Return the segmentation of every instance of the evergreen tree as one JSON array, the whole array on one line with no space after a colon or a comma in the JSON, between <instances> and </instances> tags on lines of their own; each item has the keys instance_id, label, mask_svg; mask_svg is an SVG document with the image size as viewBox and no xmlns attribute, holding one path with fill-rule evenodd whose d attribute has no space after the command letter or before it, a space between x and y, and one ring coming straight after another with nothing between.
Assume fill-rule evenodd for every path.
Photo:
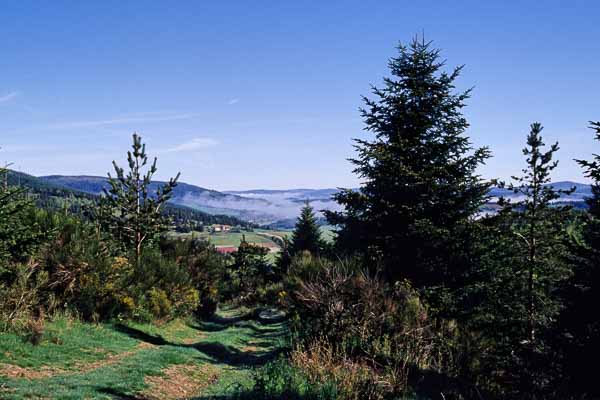
<instances>
[{"instance_id":1,"label":"evergreen tree","mask_svg":"<svg viewBox=\"0 0 600 400\"><path fill-rule=\"evenodd\" d=\"M569 208L553 204L561 195L572 191L556 190L550 185L552 172L559 163L553 159L559 148L556 142L547 151L541 135L542 127L539 123L533 123L527 138L527 145L523 150L527 165L521 177L512 177L514 181L507 187L516 194L519 200L512 203L504 199L498 200L502 208L499 215L487 221L486 237L479 242L483 247L480 265L476 266L473 274L480 278L464 290L470 295L471 318L470 327L483 335L481 340L488 345L480 354L488 370L478 374L480 378L492 376L495 371L503 376L503 394L511 398L548 398L558 390L556 379L560 377L559 366L560 355L555 346L557 339L557 318L564 304L560 295L573 269L567 260L566 233L569 216Z\"/></svg>"},{"instance_id":2,"label":"evergreen tree","mask_svg":"<svg viewBox=\"0 0 600 400\"><path fill-rule=\"evenodd\" d=\"M592 197L587 199L586 202L589 207L589 211L590 215L597 219L600 219L600 155L594 153L592 161L582 160L575 160L585 171L585 176L592 180ZM590 128L594 130L596 135L594 139L600 141L600 122L594 122L590 121Z\"/></svg>"},{"instance_id":3,"label":"evergreen tree","mask_svg":"<svg viewBox=\"0 0 600 400\"><path fill-rule=\"evenodd\" d=\"M553 161L554 153L558 151L558 142L552 145L547 151L543 151L544 143L541 136L542 127L540 123L533 123L523 153L527 158L527 168L523 169L523 176L512 178L516 181L508 186L517 195L523 196L523 200L513 204L502 201L500 205L507 205L512 213L515 221L514 232L523 251L526 285L526 317L527 325L525 341L533 345L536 341L536 332L538 324L545 324L550 316L556 315L559 306L553 297L553 292L559 288L559 282L568 277L568 267L560 260L561 252L566 250L561 243L561 236L564 232L565 207L553 207L551 203L562 195L570 193L574 190L555 190L550 184L550 173L558 166L558 161Z\"/></svg>"},{"instance_id":4,"label":"evergreen tree","mask_svg":"<svg viewBox=\"0 0 600 400\"><path fill-rule=\"evenodd\" d=\"M234 261L229 270L229 278L232 284L233 293L244 297L253 294L258 287L263 284L269 277L272 271L266 257L269 251L267 248L249 243L243 234L238 250L233 255Z\"/></svg>"},{"instance_id":5,"label":"evergreen tree","mask_svg":"<svg viewBox=\"0 0 600 400\"><path fill-rule=\"evenodd\" d=\"M288 250L291 256L301 253L303 251L307 251L314 255L319 255L323 249L324 244L321 235L320 229L316 221L314 211L307 200L298 218L288 246Z\"/></svg>"},{"instance_id":6,"label":"evergreen tree","mask_svg":"<svg viewBox=\"0 0 600 400\"><path fill-rule=\"evenodd\" d=\"M116 177L108 174L110 189L105 189L96 215L103 228L109 232L128 249L134 252L138 268L140 261L143 247L154 243L158 236L168 228L169 224L167 219L162 215L162 210L169 199L180 175L179 173L165 185L157 188L155 193L149 193L149 188L153 175L157 172L156 157L144 173L144 168L148 163L148 157L140 136L133 134L132 151L128 151L128 165L129 169L127 173L113 161Z\"/></svg>"},{"instance_id":7,"label":"evergreen tree","mask_svg":"<svg viewBox=\"0 0 600 400\"><path fill-rule=\"evenodd\" d=\"M339 226L337 246L349 252L357 251L383 260L388 276L394 279L409 278L417 288L460 286L456 280L465 264L463 250L468 242L468 225L486 200L489 184L482 181L476 170L490 155L487 148L473 148L465 132L469 125L461 112L471 91L459 92L455 91L455 83L463 67L457 67L449 73L443 71L444 63L440 58L440 52L423 40L414 39L409 46L398 46L399 55L388 62L392 77L384 79L384 88L373 88L374 99L364 98L366 106L361 112L368 131L374 134L374 140L356 140L357 158L351 160L364 183L359 191L345 190L334 197L344 208L344 212L327 212L329 223Z\"/></svg>"},{"instance_id":8,"label":"evergreen tree","mask_svg":"<svg viewBox=\"0 0 600 400\"><path fill-rule=\"evenodd\" d=\"M600 357L600 320L597 308L600 303L600 155L594 153L592 161L582 160L575 160L585 170L585 176L592 180L592 197L586 199L589 209L583 228L582 240L573 242L573 252L575 260L574 275L570 282L566 296L569 306L562 312L561 323L566 341L566 374L570 379L570 387L573 392L585 393L592 398L600 397L600 389L597 384L595 371L589 366L594 364ZM600 122L590 122L592 128L596 133L595 139L600 141Z\"/></svg>"},{"instance_id":9,"label":"evergreen tree","mask_svg":"<svg viewBox=\"0 0 600 400\"><path fill-rule=\"evenodd\" d=\"M8 175L10 171L6 168L0 167L0 270L2 270L2 263L9 260L22 261L31 254L34 249L42 242L44 235L35 220L35 210L31 201L27 199L24 189L20 187L10 186L8 183Z\"/></svg>"}]
</instances>

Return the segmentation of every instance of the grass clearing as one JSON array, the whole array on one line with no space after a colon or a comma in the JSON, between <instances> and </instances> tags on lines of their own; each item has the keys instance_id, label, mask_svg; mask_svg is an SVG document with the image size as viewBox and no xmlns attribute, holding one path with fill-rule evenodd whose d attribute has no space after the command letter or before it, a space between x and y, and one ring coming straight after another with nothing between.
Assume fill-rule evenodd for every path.
<instances>
[{"instance_id":1,"label":"grass clearing","mask_svg":"<svg viewBox=\"0 0 600 400\"><path fill-rule=\"evenodd\" d=\"M286 336L285 324L265 325L251 319L249 315L237 310L223 310L211 320L202 322L177 320L160 325L134 323L122 324L89 324L63 318L47 323L44 341L36 347L14 334L4 333L0 335L0 399L38 399L49 398L72 399L150 399L191 398L201 396L223 396L252 385L251 372L254 367L262 365L276 357Z\"/></svg>"}]
</instances>

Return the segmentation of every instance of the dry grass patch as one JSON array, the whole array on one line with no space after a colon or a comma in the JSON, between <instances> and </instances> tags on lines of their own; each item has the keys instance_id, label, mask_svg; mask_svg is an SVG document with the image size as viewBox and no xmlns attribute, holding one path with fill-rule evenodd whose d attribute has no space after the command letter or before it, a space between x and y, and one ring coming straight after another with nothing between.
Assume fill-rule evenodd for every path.
<instances>
[{"instance_id":1,"label":"dry grass patch","mask_svg":"<svg viewBox=\"0 0 600 400\"><path fill-rule=\"evenodd\" d=\"M22 378L31 380L38 379L48 378L54 376L58 374L66 373L67 371L57 368L47 367L43 367L39 370L28 368L20 367L15 365L9 364L0 364L0 376L6 377L11 379Z\"/></svg>"},{"instance_id":2,"label":"dry grass patch","mask_svg":"<svg viewBox=\"0 0 600 400\"><path fill-rule=\"evenodd\" d=\"M104 359L88 363L78 363L73 370L45 366L39 369L27 368L5 363L0 363L0 376L14 379L18 378L32 380L42 379L60 375L85 373L107 366L113 365L126 358L134 355L139 351L146 349L152 349L157 346L142 341L134 350L121 353L107 355ZM90 352L97 353L102 353L103 349L94 349Z\"/></svg>"},{"instance_id":3,"label":"dry grass patch","mask_svg":"<svg viewBox=\"0 0 600 400\"><path fill-rule=\"evenodd\" d=\"M191 345L198 343L198 342L203 340L206 339L207 335L205 333L199 332L193 337L189 337L182 340L182 344Z\"/></svg>"},{"instance_id":4,"label":"dry grass patch","mask_svg":"<svg viewBox=\"0 0 600 400\"><path fill-rule=\"evenodd\" d=\"M187 365L174 365L162 371L164 375L156 376L147 376L144 380L149 387L142 394L142 399L153 400L186 399L200 394L203 389L216 382L218 378L218 368L211 365Z\"/></svg>"}]
</instances>

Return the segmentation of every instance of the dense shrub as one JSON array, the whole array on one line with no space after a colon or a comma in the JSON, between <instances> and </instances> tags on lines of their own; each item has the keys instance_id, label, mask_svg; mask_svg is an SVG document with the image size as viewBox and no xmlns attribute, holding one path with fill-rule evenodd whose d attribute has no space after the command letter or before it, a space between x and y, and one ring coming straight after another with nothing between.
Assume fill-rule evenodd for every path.
<instances>
[{"instance_id":1,"label":"dense shrub","mask_svg":"<svg viewBox=\"0 0 600 400\"><path fill-rule=\"evenodd\" d=\"M226 273L224 277L224 298L238 304L247 306L259 304L266 294L266 285L274 281L276 277L271 264L267 260L268 249L248 242L243 237L238 249L233 255L233 261L227 266Z\"/></svg>"},{"instance_id":2,"label":"dense shrub","mask_svg":"<svg viewBox=\"0 0 600 400\"><path fill-rule=\"evenodd\" d=\"M39 313L43 303L44 296L44 290L47 286L48 280L48 274L40 270L39 265L32 263L26 264L11 264L11 274L15 277L10 284L4 282L0 282L0 329L4 330L8 329L18 331L26 330L29 323Z\"/></svg>"},{"instance_id":3,"label":"dense shrub","mask_svg":"<svg viewBox=\"0 0 600 400\"><path fill-rule=\"evenodd\" d=\"M261 368L254 372L254 376L255 384L253 389L249 392L240 393L237 397L241 399L274 400L278 399L299 400L334 400L339 399L339 390L334 382L318 382L312 381L306 372L300 367L296 366L284 359L280 359Z\"/></svg>"},{"instance_id":4,"label":"dense shrub","mask_svg":"<svg viewBox=\"0 0 600 400\"><path fill-rule=\"evenodd\" d=\"M320 381L339 380L351 385L353 390L365 396L375 396L374 393L398 394L408 391L408 381L421 371L444 371L454 360L452 344L456 331L452 324L433 320L428 315L426 306L408 282L398 282L394 285L389 285L377 277L368 276L356 261L333 262L305 255L293 261L290 270L288 306L295 317L293 328L300 340L293 357L297 365L312 377ZM334 370L324 371L322 365L330 364ZM345 378L333 374L337 369Z\"/></svg>"},{"instance_id":5,"label":"dense shrub","mask_svg":"<svg viewBox=\"0 0 600 400\"><path fill-rule=\"evenodd\" d=\"M227 266L230 261L227 256L217 253L208 242L196 239L182 239L163 237L160 243L160 251L164 256L176 261L182 270L186 271L187 278L196 292L187 291L187 300L180 304L191 305L191 296L195 296L195 304L190 310L200 317L209 317L216 312L219 301L227 291L224 277L226 273Z\"/></svg>"},{"instance_id":6,"label":"dense shrub","mask_svg":"<svg viewBox=\"0 0 600 400\"><path fill-rule=\"evenodd\" d=\"M156 320L190 315L195 312L204 315L209 315L215 311L219 298L220 275L224 269L224 260L206 243L188 240L164 239L160 247L145 249L139 264L135 262L136 256L124 253L92 224L73 217L55 213L37 212L35 225L44 231L52 233L27 263L4 262L3 278L0 282L0 309L4 326L24 327L34 311L41 309L51 313L61 309L67 309L73 311L85 320L105 320L115 318L131 318L141 320Z\"/></svg>"}]
</instances>

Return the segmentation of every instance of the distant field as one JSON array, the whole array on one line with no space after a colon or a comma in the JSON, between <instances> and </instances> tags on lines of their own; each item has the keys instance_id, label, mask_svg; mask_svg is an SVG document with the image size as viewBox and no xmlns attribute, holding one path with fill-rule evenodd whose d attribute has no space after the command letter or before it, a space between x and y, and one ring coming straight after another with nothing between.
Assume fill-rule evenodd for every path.
<instances>
[{"instance_id":1,"label":"distant field","mask_svg":"<svg viewBox=\"0 0 600 400\"><path fill-rule=\"evenodd\" d=\"M275 230L257 229L252 232L218 232L214 233L202 232L193 232L194 237L205 239L215 246L231 246L238 247L244 235L247 242L258 244L272 244L280 246L279 240L271 240L271 236L282 238L290 238L292 234L292 231L284 230ZM328 242L332 242L335 236L334 228L331 226L323 226L321 229L323 238ZM180 234L182 233L173 233L173 235L180 236L185 236L189 237L193 233Z\"/></svg>"},{"instance_id":2,"label":"distant field","mask_svg":"<svg viewBox=\"0 0 600 400\"><path fill-rule=\"evenodd\" d=\"M265 231L261 230L256 232L218 232L214 233L200 232L193 232L194 237L206 239L212 244L216 246L238 246L244 236L247 242L259 244L268 244L275 243L267 237L267 234L261 235L257 233L264 233L268 232L269 234L280 235L274 231ZM173 233L177 236L184 236L188 237L192 235L192 233L180 234L182 233Z\"/></svg>"}]
</instances>

